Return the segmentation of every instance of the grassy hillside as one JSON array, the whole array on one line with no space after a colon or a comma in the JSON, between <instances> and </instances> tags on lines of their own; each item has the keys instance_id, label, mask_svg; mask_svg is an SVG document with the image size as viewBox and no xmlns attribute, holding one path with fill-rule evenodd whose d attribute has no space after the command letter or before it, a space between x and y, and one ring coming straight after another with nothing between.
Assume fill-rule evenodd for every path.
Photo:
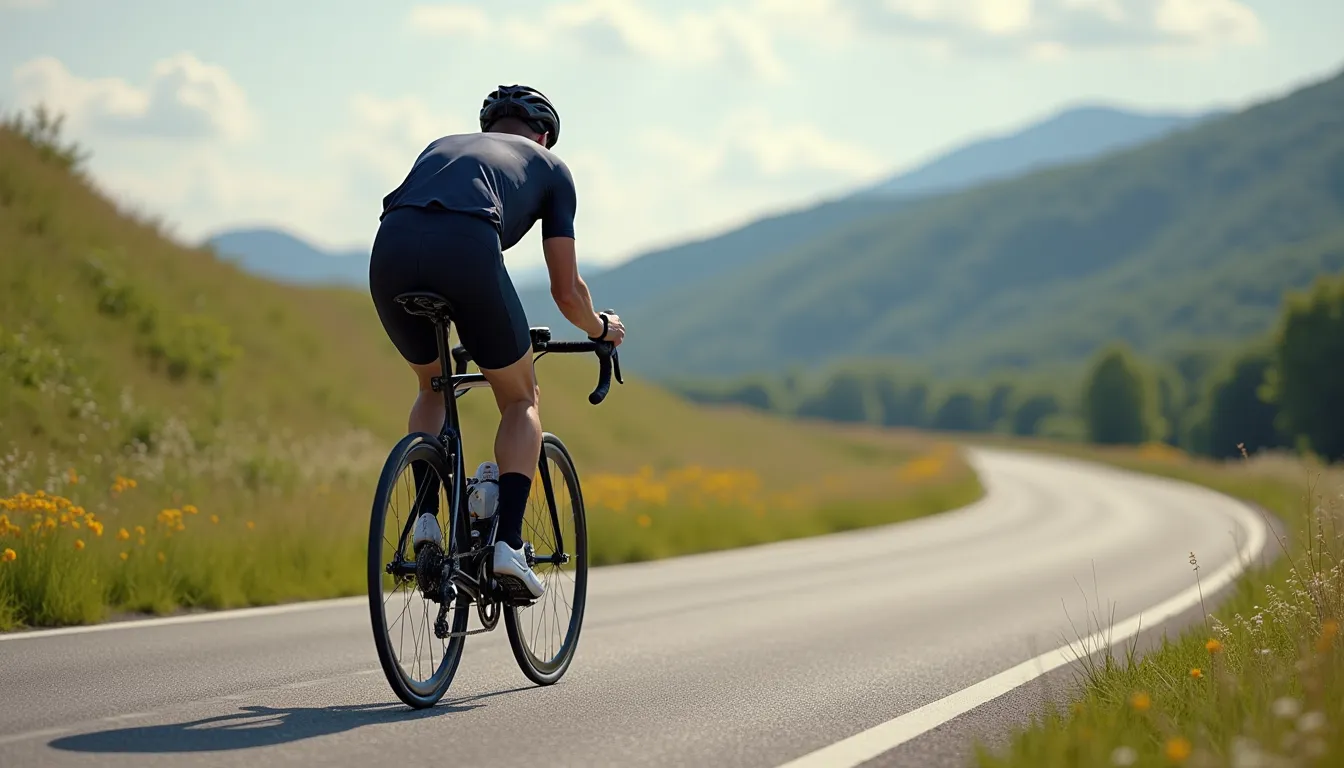
<instances>
[{"instance_id":1,"label":"grassy hillside","mask_svg":"<svg viewBox=\"0 0 1344 768\"><path fill-rule=\"evenodd\" d=\"M1158 142L1082 165L1049 171L919 203L837 228L824 242L808 242L779 257L664 296L641 310L649 343L631 357L632 367L658 375L749 371L851 356L898 356L923 360L942 373L977 373L993 368L1083 358L1105 341L1124 338L1145 353L1196 339L1215 341L1242 337L1268 328L1284 290L1304 287L1318 273L1344 269L1344 75L1245 111L1209 121Z\"/></svg>"},{"instance_id":2,"label":"grassy hillside","mask_svg":"<svg viewBox=\"0 0 1344 768\"><path fill-rule=\"evenodd\" d=\"M414 380L383 334L366 294L287 287L245 274L206 251L183 248L162 238L154 225L129 219L66 168L58 152L42 152L12 130L0 129L0 574L0 624L90 621L112 608L168 610L179 605L220 606L360 592L369 499L385 453L402 433ZM593 558L599 562L639 559L891 521L964 503L980 493L973 476L955 453L918 436L800 428L755 414L698 409L637 379L617 389L600 409L585 401L597 373L594 360L559 357L540 361L543 423L569 445L590 493ZM463 400L469 466L487 457L496 417L490 398L474 393Z\"/></svg>"}]
</instances>

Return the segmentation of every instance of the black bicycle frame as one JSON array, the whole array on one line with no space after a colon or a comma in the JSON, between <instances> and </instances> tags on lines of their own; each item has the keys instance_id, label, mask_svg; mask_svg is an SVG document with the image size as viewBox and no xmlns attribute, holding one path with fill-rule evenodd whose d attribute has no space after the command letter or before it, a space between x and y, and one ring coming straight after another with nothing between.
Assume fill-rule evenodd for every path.
<instances>
[{"instance_id":1,"label":"black bicycle frame","mask_svg":"<svg viewBox=\"0 0 1344 768\"><path fill-rule=\"evenodd\" d=\"M450 321L435 318L436 338L442 375L431 379L431 390L443 393L446 414L439 438L448 454L454 477L450 505L449 530L455 531L465 486L463 455L457 399L472 389L490 386L483 374L466 372L467 359L454 354L448 343L450 335ZM538 458L538 468L555 532L555 551L547 556L534 556L535 562L546 562L561 565L565 560L563 540L553 486L545 456L543 451ZM488 541L493 541L497 533L498 515L492 518ZM450 357L456 364L456 373L450 367Z\"/></svg>"}]
</instances>

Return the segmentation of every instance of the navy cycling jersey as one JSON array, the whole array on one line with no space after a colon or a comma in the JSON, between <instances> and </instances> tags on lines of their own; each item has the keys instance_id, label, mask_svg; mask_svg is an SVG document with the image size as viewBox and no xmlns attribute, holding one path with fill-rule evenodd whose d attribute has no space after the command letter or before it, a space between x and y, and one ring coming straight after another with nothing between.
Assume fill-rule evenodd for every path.
<instances>
[{"instance_id":1,"label":"navy cycling jersey","mask_svg":"<svg viewBox=\"0 0 1344 768\"><path fill-rule=\"evenodd\" d=\"M574 237L576 194L570 170L554 153L526 137L503 133L484 132L446 136L433 142L420 154L404 182L384 198L382 216L399 207L439 208L479 216L491 222L500 236L501 250L515 245L540 219L543 238Z\"/></svg>"}]
</instances>

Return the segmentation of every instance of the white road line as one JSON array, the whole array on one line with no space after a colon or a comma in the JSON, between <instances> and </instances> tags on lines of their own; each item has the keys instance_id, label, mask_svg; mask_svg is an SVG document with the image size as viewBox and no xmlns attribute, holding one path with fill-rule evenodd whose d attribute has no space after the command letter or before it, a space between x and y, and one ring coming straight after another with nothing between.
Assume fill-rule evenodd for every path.
<instances>
[{"instance_id":1,"label":"white road line","mask_svg":"<svg viewBox=\"0 0 1344 768\"><path fill-rule=\"evenodd\" d=\"M973 685L859 733L778 766L782 768L853 768L956 718L1088 653L1129 640L1139 633L1141 628L1150 629L1200 604L1200 585L1196 584L1152 608L1123 620L1110 629L1098 631L1076 645L1068 644L1024 662ZM1248 539L1235 558L1201 583L1204 594L1212 594L1236 579L1250 562L1262 552L1268 539L1266 525L1262 518L1242 503L1236 501L1230 508L1248 534Z\"/></svg>"},{"instance_id":2,"label":"white road line","mask_svg":"<svg viewBox=\"0 0 1344 768\"><path fill-rule=\"evenodd\" d=\"M64 627L44 630L24 631L0 634L0 642L31 639L39 639L96 632L139 629L173 625L244 619L366 604L368 600L367 595L325 600L291 603L272 606L217 611L205 613L138 620L119 621L93 625Z\"/></svg>"}]
</instances>

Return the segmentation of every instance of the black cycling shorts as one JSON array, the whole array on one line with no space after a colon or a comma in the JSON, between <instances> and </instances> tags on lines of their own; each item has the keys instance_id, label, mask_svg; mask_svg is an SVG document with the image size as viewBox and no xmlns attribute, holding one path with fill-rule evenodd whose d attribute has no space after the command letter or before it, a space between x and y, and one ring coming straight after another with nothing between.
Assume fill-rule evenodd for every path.
<instances>
[{"instance_id":1,"label":"black cycling shorts","mask_svg":"<svg viewBox=\"0 0 1344 768\"><path fill-rule=\"evenodd\" d=\"M416 207L396 208L384 217L373 243L369 272L371 296L384 329L402 356L412 364L431 364L439 357L434 326L427 318L410 314L393 299L401 293L427 290L441 295L450 302L450 314L459 339L479 367L487 369L504 368L531 352L529 326L515 288L505 268L498 233L490 222L467 214Z\"/></svg>"}]
</instances>

